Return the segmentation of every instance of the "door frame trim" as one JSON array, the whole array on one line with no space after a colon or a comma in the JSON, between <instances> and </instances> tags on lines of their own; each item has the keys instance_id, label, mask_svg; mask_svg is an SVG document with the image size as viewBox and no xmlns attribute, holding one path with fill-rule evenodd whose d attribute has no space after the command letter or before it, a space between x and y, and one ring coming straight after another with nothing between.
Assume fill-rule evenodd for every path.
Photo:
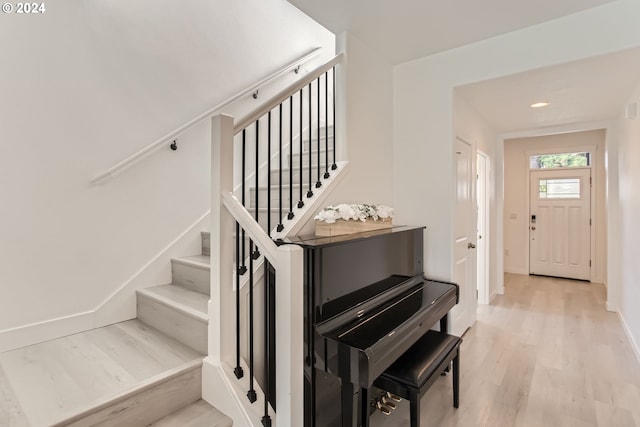
<instances>
[{"instance_id":1,"label":"door frame trim","mask_svg":"<svg viewBox=\"0 0 640 427\"><path fill-rule=\"evenodd\" d=\"M490 290L491 250L491 242L490 238L491 234L491 202L490 198L491 188L491 157L485 152L481 150L476 150L476 163L478 163L478 159L482 158L484 169L484 177L480 175L480 168L477 168L476 173L478 177L478 181L483 178L484 195L484 199L483 203L485 208L483 213L484 219L483 223L484 232L482 235L482 244L484 247L484 260L483 264L484 273L482 282L476 283L479 293L478 304L489 304L491 300ZM478 203L478 223L480 223L480 194L476 193L476 200ZM480 269L481 257L477 255L478 272Z\"/></svg>"},{"instance_id":2,"label":"door frame trim","mask_svg":"<svg viewBox=\"0 0 640 427\"><path fill-rule=\"evenodd\" d=\"M525 246L525 271L530 272L530 232L529 228L530 202L530 182L531 176L530 157L534 155L547 154L558 154L574 152L590 152L591 164L587 168L591 169L590 202L591 217L590 236L590 281L592 282L595 277L597 261L596 240L596 228L597 220L596 198L594 192L594 187L598 181L596 162L597 162L597 145L586 145L584 146L562 146L550 148L544 148L537 150L529 150L525 152L524 167L527 172L525 176L527 196L525 199L525 210L527 217L525 222L527 229L526 235L528 243ZM557 168L556 170L569 170L574 168Z\"/></svg>"}]
</instances>

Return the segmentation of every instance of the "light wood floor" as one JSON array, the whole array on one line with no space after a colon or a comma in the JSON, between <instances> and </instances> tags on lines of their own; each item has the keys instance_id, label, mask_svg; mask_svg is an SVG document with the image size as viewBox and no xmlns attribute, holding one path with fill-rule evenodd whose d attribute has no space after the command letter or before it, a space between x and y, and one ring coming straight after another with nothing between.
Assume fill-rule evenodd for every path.
<instances>
[{"instance_id":1,"label":"light wood floor","mask_svg":"<svg viewBox=\"0 0 640 427\"><path fill-rule=\"evenodd\" d=\"M629 344L616 314L605 311L606 290L604 286L582 282L530 276L505 275L505 295L496 297L491 305L479 307L477 323L465 334L461 352L461 392L460 409L452 407L451 376L441 377L421 399L421 427L458 426L462 427L485 426L497 427L616 426L640 427L640 366ZM407 402L403 402L390 417L375 413L371 423L374 427L396 427L409 426Z\"/></svg>"},{"instance_id":2,"label":"light wood floor","mask_svg":"<svg viewBox=\"0 0 640 427\"><path fill-rule=\"evenodd\" d=\"M136 320L132 320L7 352L0 354L0 427L48 426L74 411L103 398L119 394L140 382L166 371L202 357L199 353Z\"/></svg>"}]
</instances>

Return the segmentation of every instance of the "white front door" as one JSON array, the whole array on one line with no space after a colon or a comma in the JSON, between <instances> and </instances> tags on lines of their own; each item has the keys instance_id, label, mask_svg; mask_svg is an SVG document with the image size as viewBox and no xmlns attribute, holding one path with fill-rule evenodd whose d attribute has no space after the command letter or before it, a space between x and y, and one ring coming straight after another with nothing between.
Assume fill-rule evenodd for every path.
<instances>
[{"instance_id":1,"label":"white front door","mask_svg":"<svg viewBox=\"0 0 640 427\"><path fill-rule=\"evenodd\" d=\"M454 279L459 286L459 303L451 312L451 326L450 331L454 334L459 336L475 323L477 306L476 267L477 206L475 194L476 182L472 146L464 141L456 139L455 149L456 173L456 198L454 232Z\"/></svg>"},{"instance_id":2,"label":"white front door","mask_svg":"<svg viewBox=\"0 0 640 427\"><path fill-rule=\"evenodd\" d=\"M584 280L590 280L590 257L591 239L590 226L591 188L589 167L560 170L531 170L530 183L530 206L529 227L530 249L530 273L534 274Z\"/></svg>"}]
</instances>

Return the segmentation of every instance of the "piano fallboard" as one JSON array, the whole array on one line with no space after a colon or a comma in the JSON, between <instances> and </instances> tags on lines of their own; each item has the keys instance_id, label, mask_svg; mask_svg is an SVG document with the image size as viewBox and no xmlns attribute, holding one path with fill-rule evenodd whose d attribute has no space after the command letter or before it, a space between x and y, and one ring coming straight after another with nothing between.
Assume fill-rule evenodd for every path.
<instances>
[{"instance_id":1,"label":"piano fallboard","mask_svg":"<svg viewBox=\"0 0 640 427\"><path fill-rule=\"evenodd\" d=\"M458 291L455 284L426 280L420 276L408 278L401 284L321 323L316 325L316 333L320 338L316 343L316 366L352 383L368 389L378 376L432 327L456 304Z\"/></svg>"}]
</instances>

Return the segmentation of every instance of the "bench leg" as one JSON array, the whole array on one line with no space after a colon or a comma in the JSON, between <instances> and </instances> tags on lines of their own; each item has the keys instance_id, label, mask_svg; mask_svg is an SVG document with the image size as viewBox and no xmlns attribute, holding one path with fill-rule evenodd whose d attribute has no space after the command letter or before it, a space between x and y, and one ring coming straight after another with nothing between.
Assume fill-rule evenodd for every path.
<instances>
[{"instance_id":1,"label":"bench leg","mask_svg":"<svg viewBox=\"0 0 640 427\"><path fill-rule=\"evenodd\" d=\"M455 408L459 408L459 374L460 376L459 367L459 360L460 352L458 348L456 356L453 360L453 376L452 374L453 380L453 404Z\"/></svg>"},{"instance_id":2,"label":"bench leg","mask_svg":"<svg viewBox=\"0 0 640 427\"><path fill-rule=\"evenodd\" d=\"M410 427L420 427L420 395L418 390L411 389L409 393L410 399Z\"/></svg>"}]
</instances>

